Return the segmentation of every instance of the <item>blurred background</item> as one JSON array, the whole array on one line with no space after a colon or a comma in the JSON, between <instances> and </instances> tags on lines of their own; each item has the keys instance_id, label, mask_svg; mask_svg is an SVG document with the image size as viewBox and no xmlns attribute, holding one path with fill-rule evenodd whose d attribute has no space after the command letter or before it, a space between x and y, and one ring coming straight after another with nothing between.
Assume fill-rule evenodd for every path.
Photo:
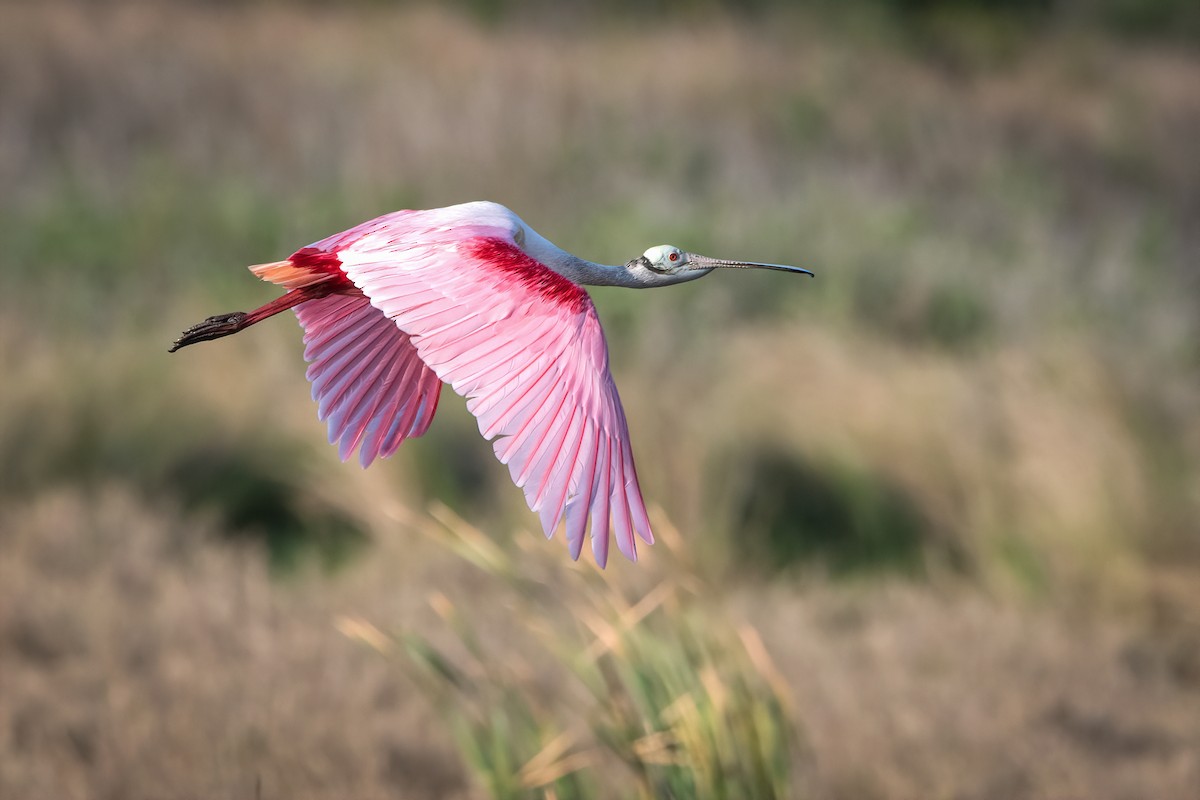
<instances>
[{"instance_id":1,"label":"blurred background","mask_svg":"<svg viewBox=\"0 0 1200 800\"><path fill-rule=\"evenodd\" d=\"M1197 798L1200 777L1200 6L1186 0L859 0L847 3L601 2L60 2L0 4L0 798L440 798L444 797ZM664 241L711 255L802 264L818 278L734 272L660 292L595 289L659 541L638 563L571 564L561 537L547 543L458 398L447 391L430 434L368 471L338 461L308 396L299 328L283 316L240 336L167 356L178 331L209 314L258 306L276 293L243 269L395 208L433 208L478 198L504 202L555 244L592 260L619 264Z\"/></svg>"}]
</instances>

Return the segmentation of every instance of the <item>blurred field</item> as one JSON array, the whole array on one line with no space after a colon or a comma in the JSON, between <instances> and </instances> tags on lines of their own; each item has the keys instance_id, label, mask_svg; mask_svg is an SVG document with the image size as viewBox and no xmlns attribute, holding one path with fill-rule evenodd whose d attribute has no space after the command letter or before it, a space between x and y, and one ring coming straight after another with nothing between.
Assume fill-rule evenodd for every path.
<instances>
[{"instance_id":1,"label":"blurred field","mask_svg":"<svg viewBox=\"0 0 1200 800\"><path fill-rule=\"evenodd\" d=\"M709 4L639 17L503 14L504 4L467 4L472 13L365 4L0 4L0 460L0 798L652 797L975 798L1196 798L1200 777L1200 49L1179 38L1124 38L1097 28L968 13L930 13L910 27L882 13L725 12ZM657 292L594 290L661 542L637 566L615 561L603 576L542 537L460 401L447 391L431 434L369 471L338 462L307 395L298 328L281 318L235 338L166 356L177 331L208 314L258 305L274 292L243 270L381 212L487 198L505 203L559 246L601 262L623 262L653 244L813 267L817 280L737 273Z\"/></svg>"}]
</instances>

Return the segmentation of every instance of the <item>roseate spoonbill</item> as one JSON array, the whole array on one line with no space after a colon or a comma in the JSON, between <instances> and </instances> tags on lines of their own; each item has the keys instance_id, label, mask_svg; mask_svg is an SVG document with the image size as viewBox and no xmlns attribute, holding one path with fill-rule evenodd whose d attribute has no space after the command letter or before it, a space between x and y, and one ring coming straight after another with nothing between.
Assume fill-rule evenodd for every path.
<instances>
[{"instance_id":1,"label":"roseate spoonbill","mask_svg":"<svg viewBox=\"0 0 1200 800\"><path fill-rule=\"evenodd\" d=\"M607 563L610 523L620 552L636 561L635 533L647 543L654 541L636 475L626 420L608 365L607 346L593 303L581 285L645 288L683 283L720 268L762 268L812 275L806 270L789 266L709 258L666 245L655 246L622 266L607 266L583 260L554 246L502 205L474 202L440 209L390 213L301 249L285 260L249 267L256 276L287 288L285 294L255 310L213 316L183 332L170 350L230 335L282 311L293 308L303 328L308 377L320 419L327 420L329 437L344 461L357 449L362 466L392 454L406 438L422 436L432 421L443 381L464 397L486 440L496 439L494 449L550 538L564 516L570 556L579 558L589 517L593 555L601 568Z\"/></svg>"}]
</instances>

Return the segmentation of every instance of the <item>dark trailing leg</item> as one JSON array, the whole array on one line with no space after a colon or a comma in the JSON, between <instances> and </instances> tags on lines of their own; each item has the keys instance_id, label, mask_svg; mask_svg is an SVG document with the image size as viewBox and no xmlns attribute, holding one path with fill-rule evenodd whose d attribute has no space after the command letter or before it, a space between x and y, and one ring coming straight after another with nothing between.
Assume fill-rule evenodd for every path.
<instances>
[{"instance_id":1,"label":"dark trailing leg","mask_svg":"<svg viewBox=\"0 0 1200 800\"><path fill-rule=\"evenodd\" d=\"M320 299L334 293L337 287L332 282L324 282L291 290L252 312L235 312L212 316L184 331L167 352L174 352L181 348L198 342L212 340L236 333L262 320L310 300Z\"/></svg>"},{"instance_id":2,"label":"dark trailing leg","mask_svg":"<svg viewBox=\"0 0 1200 800\"><path fill-rule=\"evenodd\" d=\"M236 333L247 326L248 313L239 311L209 317L203 321L185 330L176 340L168 352L174 352L183 347L203 341L212 340Z\"/></svg>"}]
</instances>

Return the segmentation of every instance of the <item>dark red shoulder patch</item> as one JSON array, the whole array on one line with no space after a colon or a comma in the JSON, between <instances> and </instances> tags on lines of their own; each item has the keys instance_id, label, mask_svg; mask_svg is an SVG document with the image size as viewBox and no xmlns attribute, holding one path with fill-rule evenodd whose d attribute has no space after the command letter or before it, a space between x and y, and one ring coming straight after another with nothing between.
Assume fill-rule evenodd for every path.
<instances>
[{"instance_id":1,"label":"dark red shoulder patch","mask_svg":"<svg viewBox=\"0 0 1200 800\"><path fill-rule=\"evenodd\" d=\"M518 281L548 301L567 308L577 313L583 312L591 300L583 288L527 254L513 243L497 237L479 237L468 242L465 249L474 257L507 275L510 279Z\"/></svg>"}]
</instances>

